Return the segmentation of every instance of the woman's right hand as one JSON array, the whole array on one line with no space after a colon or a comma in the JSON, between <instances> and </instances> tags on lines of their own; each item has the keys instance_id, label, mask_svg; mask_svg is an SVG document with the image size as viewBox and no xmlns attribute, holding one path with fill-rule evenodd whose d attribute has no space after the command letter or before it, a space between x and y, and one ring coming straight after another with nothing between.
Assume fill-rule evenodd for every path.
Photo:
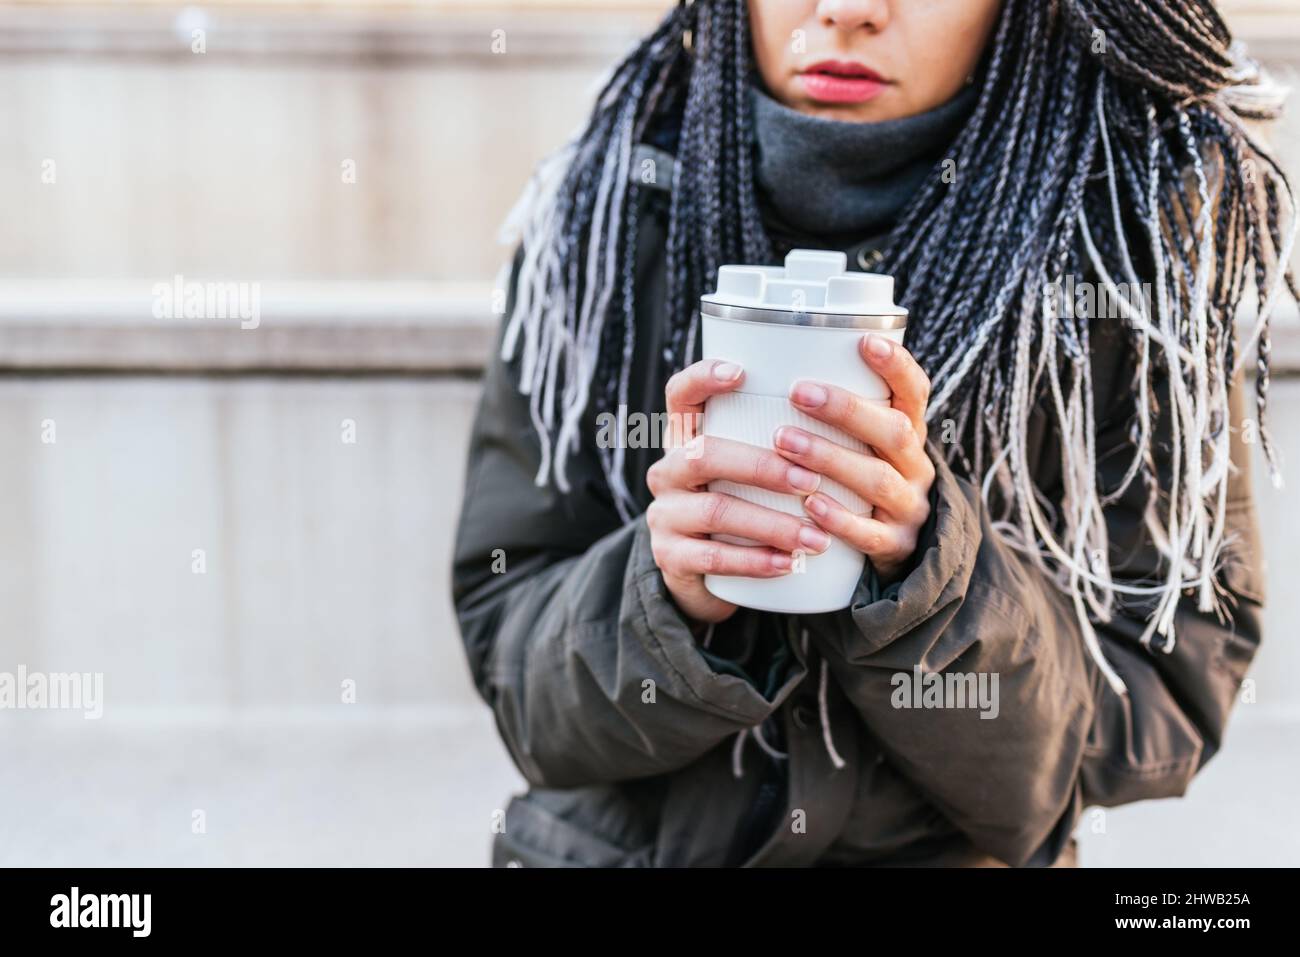
<instances>
[{"instance_id":1,"label":"woman's right hand","mask_svg":"<svg viewBox=\"0 0 1300 957\"><path fill-rule=\"evenodd\" d=\"M718 623L733 614L737 607L712 595L704 588L704 574L772 578L791 573L794 553L819 554L830 545L830 537L808 521L708 489L710 481L726 480L803 497L819 488L820 477L772 451L739 442L696 434L705 401L711 396L733 390L743 381L743 370L733 363L704 359L675 374L666 385L668 447L664 456L647 471L647 485L654 498L646 513L654 556L668 589L682 612L695 622ZM711 534L722 534L764 543L755 547L710 540Z\"/></svg>"}]
</instances>

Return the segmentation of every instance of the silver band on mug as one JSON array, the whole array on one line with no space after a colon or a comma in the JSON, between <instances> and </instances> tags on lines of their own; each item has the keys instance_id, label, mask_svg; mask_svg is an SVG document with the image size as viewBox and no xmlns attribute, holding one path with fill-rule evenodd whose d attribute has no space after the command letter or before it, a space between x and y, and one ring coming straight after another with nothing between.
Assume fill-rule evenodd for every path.
<instances>
[{"instance_id":1,"label":"silver band on mug","mask_svg":"<svg viewBox=\"0 0 1300 957\"><path fill-rule=\"evenodd\" d=\"M867 330L892 330L906 328L907 313L877 315L843 314L777 309L726 304L708 301L707 297L700 300L701 315L712 318L777 324L781 325L838 328L857 328Z\"/></svg>"}]
</instances>

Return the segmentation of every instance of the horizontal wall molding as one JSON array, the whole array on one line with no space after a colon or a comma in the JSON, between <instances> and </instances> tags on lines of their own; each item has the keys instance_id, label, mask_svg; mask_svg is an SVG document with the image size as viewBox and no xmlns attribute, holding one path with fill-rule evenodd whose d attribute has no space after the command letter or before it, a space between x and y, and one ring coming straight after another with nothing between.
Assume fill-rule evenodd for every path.
<instances>
[{"instance_id":1,"label":"horizontal wall molding","mask_svg":"<svg viewBox=\"0 0 1300 957\"><path fill-rule=\"evenodd\" d=\"M476 373L484 367L502 317L492 310L502 299L489 282L259 282L256 319L252 319L253 292L244 293L248 309L218 308L205 318L183 318L183 307L171 311L177 318L158 318L154 312L168 313L164 299L151 281L54 281L0 280L0 371L139 371L185 373L217 372ZM1300 374L1300 317L1293 303L1282 303L1272 326L1272 368L1279 374Z\"/></svg>"},{"instance_id":2,"label":"horizontal wall molding","mask_svg":"<svg viewBox=\"0 0 1300 957\"><path fill-rule=\"evenodd\" d=\"M368 4L354 3L143 3L130 5L82 3L0 4L0 54L62 54L182 58L201 63L248 57L367 58L377 62L479 60L497 67L526 66L541 58L559 67L586 68L616 56L660 19L670 3L647 0L614 3L573 0L527 3L473 2ZM1291 4L1249 0L1232 4L1225 13L1234 32L1261 59L1300 64L1300 20ZM205 28L208 51L200 56L190 51L192 29ZM492 52L492 42L495 30L505 30L506 54Z\"/></svg>"},{"instance_id":3,"label":"horizontal wall molding","mask_svg":"<svg viewBox=\"0 0 1300 957\"><path fill-rule=\"evenodd\" d=\"M500 319L492 310L493 294L491 283L351 282L259 283L255 301L251 290L244 293L244 308L222 307L201 318L184 318L184 308L170 309L151 281L89 282L0 281L0 369L15 371L285 372L418 373L476 372L482 368Z\"/></svg>"},{"instance_id":4,"label":"horizontal wall molding","mask_svg":"<svg viewBox=\"0 0 1300 957\"><path fill-rule=\"evenodd\" d=\"M354 8L302 9L260 6L149 5L130 7L76 6L0 6L0 54L37 56L60 55L154 58L189 61L196 66L215 65L232 60L301 58L367 62L371 65L434 61L453 63L476 62L494 69L532 67L542 60L551 68L590 70L609 63L652 27L662 13L650 5L628 9L573 9L560 13L500 6L361 10ZM194 29L205 30L205 53L195 54L191 48Z\"/></svg>"}]
</instances>

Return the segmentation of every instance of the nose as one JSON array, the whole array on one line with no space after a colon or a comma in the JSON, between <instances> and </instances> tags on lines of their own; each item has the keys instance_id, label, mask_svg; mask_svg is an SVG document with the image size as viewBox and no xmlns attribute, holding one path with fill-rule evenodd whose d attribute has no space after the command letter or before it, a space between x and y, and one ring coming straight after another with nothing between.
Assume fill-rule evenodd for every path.
<instances>
[{"instance_id":1,"label":"nose","mask_svg":"<svg viewBox=\"0 0 1300 957\"><path fill-rule=\"evenodd\" d=\"M819 19L825 25L847 30L852 30L862 27L873 33L877 33L884 29L890 19L890 5L894 0L819 0L816 13Z\"/></svg>"}]
</instances>

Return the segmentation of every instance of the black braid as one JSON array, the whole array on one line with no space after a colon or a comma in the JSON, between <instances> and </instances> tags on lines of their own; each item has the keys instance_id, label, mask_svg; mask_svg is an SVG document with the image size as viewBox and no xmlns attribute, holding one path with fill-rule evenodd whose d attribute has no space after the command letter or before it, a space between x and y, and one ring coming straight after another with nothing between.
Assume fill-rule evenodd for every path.
<instances>
[{"instance_id":1,"label":"black braid","mask_svg":"<svg viewBox=\"0 0 1300 957\"><path fill-rule=\"evenodd\" d=\"M934 380L933 420L951 419L960 440L947 446L959 469L978 476L1018 420L1014 357L1043 350L1042 324L1035 316L1044 282L1089 268L1080 235L1084 220L1100 262L1118 283L1133 270L1145 282L1162 270L1174 335L1183 344L1192 333L1194 278L1205 262L1196 237L1202 185L1190 172L1201 168L1213 199L1207 362L1231 368L1241 351L1231 322L1253 278L1262 298L1279 264L1289 186L1275 161L1247 136L1240 118L1274 115L1265 105L1230 105L1226 97L1241 81L1227 28L1211 0L1006 0L979 71L981 95L946 158L955 161L955 181L930 175L901 215L877 268L895 276L900 300L911 312L906 344ZM606 411L625 401L635 308L635 186L621 202L621 235L613 244L594 234L596 197L615 147L632 129L638 141L657 133L671 137L677 152L666 242L667 280L664 351L657 359L664 377L693 360L700 297L726 262L771 263L775 248L763 224L754 183L753 126L748 95L753 65L746 0L699 0L678 6L615 71L586 129L574 144L571 163L553 203L555 259L547 295L562 297L566 328L575 331L590 252L607 246L620 260L596 359L593 403ZM1053 323L1063 385L1076 381L1090 342L1082 316ZM1270 341L1265 328L1258 341L1256 400L1262 428L1267 396ZM1149 448L1135 472L1150 489L1157 486ZM1154 414L1163 402L1152 366L1145 378ZM1126 348L1137 351L1143 333L1126 327ZM1041 392L1045 377L1037 368L1032 387ZM1261 184L1246 182L1249 168L1260 173ZM1165 236L1152 242L1153 222Z\"/></svg>"}]
</instances>

